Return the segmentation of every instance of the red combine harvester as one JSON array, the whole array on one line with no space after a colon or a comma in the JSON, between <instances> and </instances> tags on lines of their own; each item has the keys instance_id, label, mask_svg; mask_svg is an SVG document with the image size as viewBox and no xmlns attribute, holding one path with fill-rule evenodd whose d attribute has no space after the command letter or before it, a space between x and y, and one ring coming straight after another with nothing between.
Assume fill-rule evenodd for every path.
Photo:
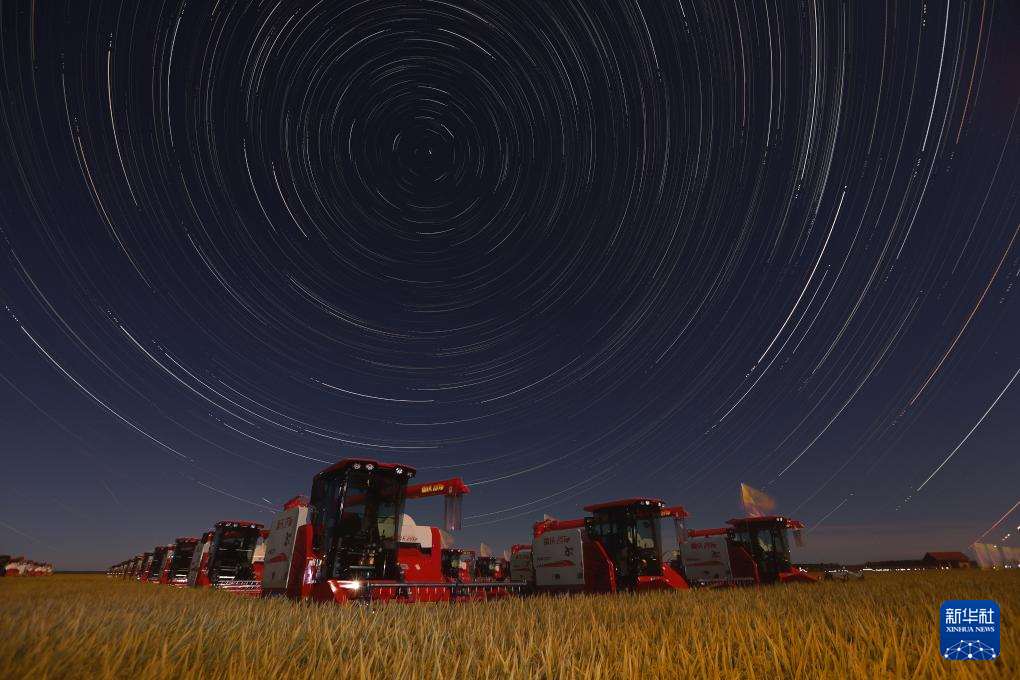
<instances>
[{"instance_id":1,"label":"red combine harvester","mask_svg":"<svg viewBox=\"0 0 1020 680\"><path fill-rule=\"evenodd\" d=\"M155 546L153 550L152 556L147 573L143 577L143 579L153 583L160 583L166 560L173 549L174 544L167 545Z\"/></svg>"},{"instance_id":2,"label":"red combine harvester","mask_svg":"<svg viewBox=\"0 0 1020 680\"><path fill-rule=\"evenodd\" d=\"M27 559L23 556L19 556L12 558L8 555L0 556L0 575L7 577L24 577L52 575L52 566L48 563Z\"/></svg>"},{"instance_id":3,"label":"red combine harvester","mask_svg":"<svg viewBox=\"0 0 1020 680\"><path fill-rule=\"evenodd\" d=\"M131 578L137 562L138 556L131 558L124 562L121 570L119 576L126 579Z\"/></svg>"},{"instance_id":4,"label":"red combine harvester","mask_svg":"<svg viewBox=\"0 0 1020 680\"><path fill-rule=\"evenodd\" d=\"M474 569L475 551L456 548L443 548L442 553L442 572L444 580L454 583L466 583L471 582Z\"/></svg>"},{"instance_id":5,"label":"red combine harvester","mask_svg":"<svg viewBox=\"0 0 1020 680\"><path fill-rule=\"evenodd\" d=\"M17 557L10 558L4 566L5 577L19 577L25 575L28 566L27 562L23 556L15 556Z\"/></svg>"},{"instance_id":6,"label":"red combine harvester","mask_svg":"<svg viewBox=\"0 0 1020 680\"><path fill-rule=\"evenodd\" d=\"M755 585L796 582L816 582L815 578L794 568L791 563L788 530L794 530L796 542L800 544L799 533L804 524L784 516L768 515L727 520L728 527L713 529L687 531L689 540L681 544L680 549L684 573L690 581L699 585Z\"/></svg>"},{"instance_id":7,"label":"red combine harvester","mask_svg":"<svg viewBox=\"0 0 1020 680\"><path fill-rule=\"evenodd\" d=\"M563 521L547 519L534 525L534 537L531 550L534 589L538 592L570 592L601 593L674 589L685 589L689 586L682 576L662 560L661 517L669 510L661 500L647 498L636 498L592 505L583 508L593 516L580 519ZM522 569L525 550L519 546L515 554L518 574Z\"/></svg>"},{"instance_id":8,"label":"red combine harvester","mask_svg":"<svg viewBox=\"0 0 1020 680\"><path fill-rule=\"evenodd\" d=\"M489 556L480 556L475 559L472 580L476 582L501 582L510 580L510 568L509 561L501 557L487 555Z\"/></svg>"},{"instance_id":9,"label":"red combine harvester","mask_svg":"<svg viewBox=\"0 0 1020 680\"><path fill-rule=\"evenodd\" d=\"M140 569L142 568L142 564L146 558L145 554L140 554L131 560L130 566L125 575L125 577L132 580L136 579Z\"/></svg>"},{"instance_id":10,"label":"red combine harvester","mask_svg":"<svg viewBox=\"0 0 1020 680\"><path fill-rule=\"evenodd\" d=\"M186 586L191 560L200 539L191 537L182 537L175 540L173 546L164 562L164 567L161 573L160 583L173 586Z\"/></svg>"},{"instance_id":11,"label":"red combine harvester","mask_svg":"<svg viewBox=\"0 0 1020 680\"><path fill-rule=\"evenodd\" d=\"M153 556L153 552L145 552L139 557L141 558L132 577L136 580L147 580Z\"/></svg>"},{"instance_id":12,"label":"red combine harvester","mask_svg":"<svg viewBox=\"0 0 1020 680\"><path fill-rule=\"evenodd\" d=\"M413 531L403 530L405 500L441 495L445 497L445 529L454 531L460 527L462 496L469 491L460 479L407 487L416 470L404 465L382 463L367 459L345 459L314 475L310 500L300 496L288 502L272 524L267 544L263 594L326 602L377 601L419 602L456 600L463 591L491 590L493 584L462 584L447 582L442 572L442 536L437 528L415 526Z\"/></svg>"},{"instance_id":13,"label":"red combine harvester","mask_svg":"<svg viewBox=\"0 0 1020 680\"><path fill-rule=\"evenodd\" d=\"M227 520L216 523L211 531L206 532L194 549L188 572L188 585L198 587L210 586L216 588L251 595L260 595L262 582L256 576L255 560L257 547L262 539L263 525L259 523Z\"/></svg>"},{"instance_id":14,"label":"red combine harvester","mask_svg":"<svg viewBox=\"0 0 1020 680\"><path fill-rule=\"evenodd\" d=\"M409 514L403 514L397 555L403 580L417 589L415 601L477 600L510 595L507 590L483 586L473 586L461 588L449 588L445 586L433 588L422 584L450 584L493 583L494 579L476 578L475 573L475 552L453 547L451 537L436 527L417 525ZM444 496L444 527L452 532L460 528L463 496L471 491L459 477L439 482L406 487L405 500Z\"/></svg>"}]
</instances>

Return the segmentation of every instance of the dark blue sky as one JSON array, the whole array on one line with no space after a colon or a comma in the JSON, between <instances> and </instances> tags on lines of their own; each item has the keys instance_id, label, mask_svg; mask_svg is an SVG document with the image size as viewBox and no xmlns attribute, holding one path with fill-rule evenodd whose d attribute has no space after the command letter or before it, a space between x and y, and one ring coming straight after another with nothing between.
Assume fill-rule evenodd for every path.
<instances>
[{"instance_id":1,"label":"dark blue sky","mask_svg":"<svg viewBox=\"0 0 1020 680\"><path fill-rule=\"evenodd\" d=\"M0 270L0 549L69 568L98 568L226 518L265 520L328 463L351 454L415 465L422 481L462 475L471 487L461 545L525 542L543 513L566 519L591 502L646 494L688 507L691 527L711 527L736 514L740 481L764 489L811 529L801 560L896 557L967 546L1017 500L1020 370L1020 128L1020 10L1009 2L897 3L886 8L833 3L233 2L12 2L2 4ZM442 503L433 499L408 508L419 523L438 522Z\"/></svg>"}]
</instances>

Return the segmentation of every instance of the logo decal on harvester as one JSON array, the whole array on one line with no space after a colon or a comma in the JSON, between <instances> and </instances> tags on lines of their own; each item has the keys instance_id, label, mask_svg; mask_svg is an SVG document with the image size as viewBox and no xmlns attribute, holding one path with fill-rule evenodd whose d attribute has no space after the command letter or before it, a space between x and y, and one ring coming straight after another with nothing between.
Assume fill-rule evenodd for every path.
<instances>
[{"instance_id":1,"label":"logo decal on harvester","mask_svg":"<svg viewBox=\"0 0 1020 680\"><path fill-rule=\"evenodd\" d=\"M998 657L1000 650L1000 606L993 600L950 600L943 603L941 609L941 623L940 646L942 656L949 660L992 660Z\"/></svg>"}]
</instances>

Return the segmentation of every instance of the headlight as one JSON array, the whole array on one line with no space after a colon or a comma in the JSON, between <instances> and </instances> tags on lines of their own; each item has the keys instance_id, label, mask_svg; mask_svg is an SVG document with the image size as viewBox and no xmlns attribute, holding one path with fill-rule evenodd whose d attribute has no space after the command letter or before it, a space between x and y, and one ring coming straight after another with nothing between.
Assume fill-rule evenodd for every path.
<instances>
[{"instance_id":1,"label":"headlight","mask_svg":"<svg viewBox=\"0 0 1020 680\"><path fill-rule=\"evenodd\" d=\"M355 581L342 584L344 585L341 586L349 590L356 591L360 589L362 585L360 581Z\"/></svg>"}]
</instances>

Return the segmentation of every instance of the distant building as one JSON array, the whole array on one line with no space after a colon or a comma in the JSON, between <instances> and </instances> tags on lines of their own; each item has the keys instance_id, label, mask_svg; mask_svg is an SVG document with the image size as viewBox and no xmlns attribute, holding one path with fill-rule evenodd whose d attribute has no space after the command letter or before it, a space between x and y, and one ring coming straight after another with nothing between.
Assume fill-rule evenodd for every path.
<instances>
[{"instance_id":1,"label":"distant building","mask_svg":"<svg viewBox=\"0 0 1020 680\"><path fill-rule=\"evenodd\" d=\"M926 563L922 560L896 560L870 561L865 563L864 568L868 569L883 570L909 570L932 569L937 568L935 565Z\"/></svg>"}]
</instances>

